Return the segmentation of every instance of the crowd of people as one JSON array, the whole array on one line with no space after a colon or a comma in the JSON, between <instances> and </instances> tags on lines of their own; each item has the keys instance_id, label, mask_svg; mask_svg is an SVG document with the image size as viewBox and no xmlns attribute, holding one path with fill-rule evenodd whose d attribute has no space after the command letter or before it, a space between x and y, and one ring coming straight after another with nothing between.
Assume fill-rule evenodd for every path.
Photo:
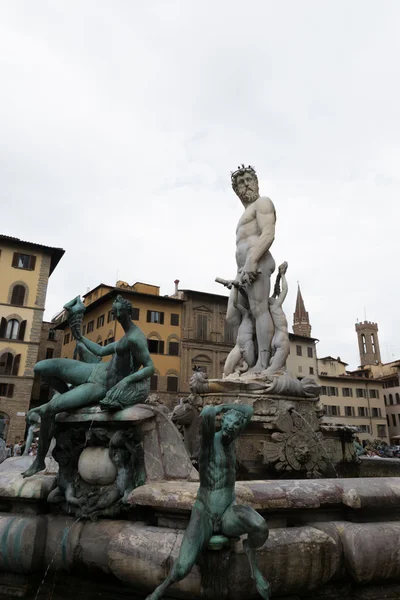
<instances>
[{"instance_id":1,"label":"crowd of people","mask_svg":"<svg viewBox=\"0 0 400 600\"><path fill-rule=\"evenodd\" d=\"M22 456L25 450L25 442L22 440L14 442L14 444L10 443L6 443L6 458ZM28 456L35 456L37 452L37 445L38 447L37 441L34 441L31 446L28 452Z\"/></svg>"}]
</instances>

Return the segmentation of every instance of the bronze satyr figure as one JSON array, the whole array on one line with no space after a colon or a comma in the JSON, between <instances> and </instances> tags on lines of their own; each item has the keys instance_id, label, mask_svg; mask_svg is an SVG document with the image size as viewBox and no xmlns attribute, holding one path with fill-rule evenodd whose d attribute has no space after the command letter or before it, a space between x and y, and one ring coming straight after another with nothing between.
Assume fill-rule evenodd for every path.
<instances>
[{"instance_id":1,"label":"bronze satyr figure","mask_svg":"<svg viewBox=\"0 0 400 600\"><path fill-rule=\"evenodd\" d=\"M250 564L251 574L260 595L266 600L270 599L270 586L260 571L256 563L256 549L262 546L268 538L268 528L265 519L251 507L235 504L235 485L236 469L235 440L250 421L254 411L250 406L235 404L225 404L215 407L206 405L201 414L202 422L201 427L202 437L199 460L200 485L187 530L184 535L178 558L166 580L149 596L146 600L159 600L170 585L183 579L188 575L202 551L206 548L212 536L218 534L231 538L249 534L243 545ZM216 432L215 420L218 413L223 413L220 431Z\"/></svg>"}]
</instances>

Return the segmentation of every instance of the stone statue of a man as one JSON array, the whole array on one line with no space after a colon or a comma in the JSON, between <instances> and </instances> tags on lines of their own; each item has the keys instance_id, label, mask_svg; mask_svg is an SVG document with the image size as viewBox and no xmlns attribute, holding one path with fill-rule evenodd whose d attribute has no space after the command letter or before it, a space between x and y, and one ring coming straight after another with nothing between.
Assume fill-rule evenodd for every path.
<instances>
[{"instance_id":1,"label":"stone statue of a man","mask_svg":"<svg viewBox=\"0 0 400 600\"><path fill-rule=\"evenodd\" d=\"M271 275L275 268L275 262L270 252L270 248L274 240L276 216L274 205L268 197L259 195L258 179L254 168L242 166L230 175L233 189L241 201L245 209L239 221L236 232L236 250L237 272L236 281L244 287L248 299L250 312L255 322L258 356L256 364L251 370L255 372L260 372L268 368L271 355L271 344L274 331L274 327L269 308L270 286ZM241 315L234 305L234 289L232 289L228 305L227 321L235 325L240 325Z\"/></svg>"}]
</instances>

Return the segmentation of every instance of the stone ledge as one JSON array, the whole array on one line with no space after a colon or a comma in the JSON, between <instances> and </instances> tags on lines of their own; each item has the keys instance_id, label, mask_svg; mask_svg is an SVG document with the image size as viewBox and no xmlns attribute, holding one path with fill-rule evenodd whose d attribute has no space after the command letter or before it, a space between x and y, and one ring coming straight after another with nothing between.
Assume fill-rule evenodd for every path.
<instances>
[{"instance_id":1,"label":"stone ledge","mask_svg":"<svg viewBox=\"0 0 400 600\"><path fill-rule=\"evenodd\" d=\"M238 503L247 504L258 510L313 509L342 506L353 509L396 508L400 506L400 478L389 477L361 479L357 478L339 479L268 481L245 481L236 483L236 494ZM133 505L154 507L160 510L181 511L190 511L195 500L199 484L184 481L176 482L163 481L146 484L136 489L130 494L128 502Z\"/></svg>"},{"instance_id":2,"label":"stone ledge","mask_svg":"<svg viewBox=\"0 0 400 600\"><path fill-rule=\"evenodd\" d=\"M33 458L28 456L22 456L20 457L14 457L6 459L0 466L0 498L34 500L46 500L48 495L56 486L56 475L45 475L44 472L36 474L32 477L24 479L21 473L31 465ZM47 464L49 459L45 459Z\"/></svg>"}]
</instances>

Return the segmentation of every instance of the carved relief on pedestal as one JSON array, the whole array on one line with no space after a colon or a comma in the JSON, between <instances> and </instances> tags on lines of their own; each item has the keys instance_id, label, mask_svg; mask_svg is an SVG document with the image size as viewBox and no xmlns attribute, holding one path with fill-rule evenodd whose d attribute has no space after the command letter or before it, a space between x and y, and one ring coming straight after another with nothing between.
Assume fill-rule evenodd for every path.
<instances>
[{"instance_id":1,"label":"carved relief on pedestal","mask_svg":"<svg viewBox=\"0 0 400 600\"><path fill-rule=\"evenodd\" d=\"M319 477L326 468L326 458L323 443L323 435L319 431L320 419L314 410L300 402L298 411L291 408L280 411L274 420L274 427L280 431L272 433L270 441L263 441L261 452L264 464L269 465L273 464L278 473L293 471L301 471L306 473L307 477Z\"/></svg>"}]
</instances>

